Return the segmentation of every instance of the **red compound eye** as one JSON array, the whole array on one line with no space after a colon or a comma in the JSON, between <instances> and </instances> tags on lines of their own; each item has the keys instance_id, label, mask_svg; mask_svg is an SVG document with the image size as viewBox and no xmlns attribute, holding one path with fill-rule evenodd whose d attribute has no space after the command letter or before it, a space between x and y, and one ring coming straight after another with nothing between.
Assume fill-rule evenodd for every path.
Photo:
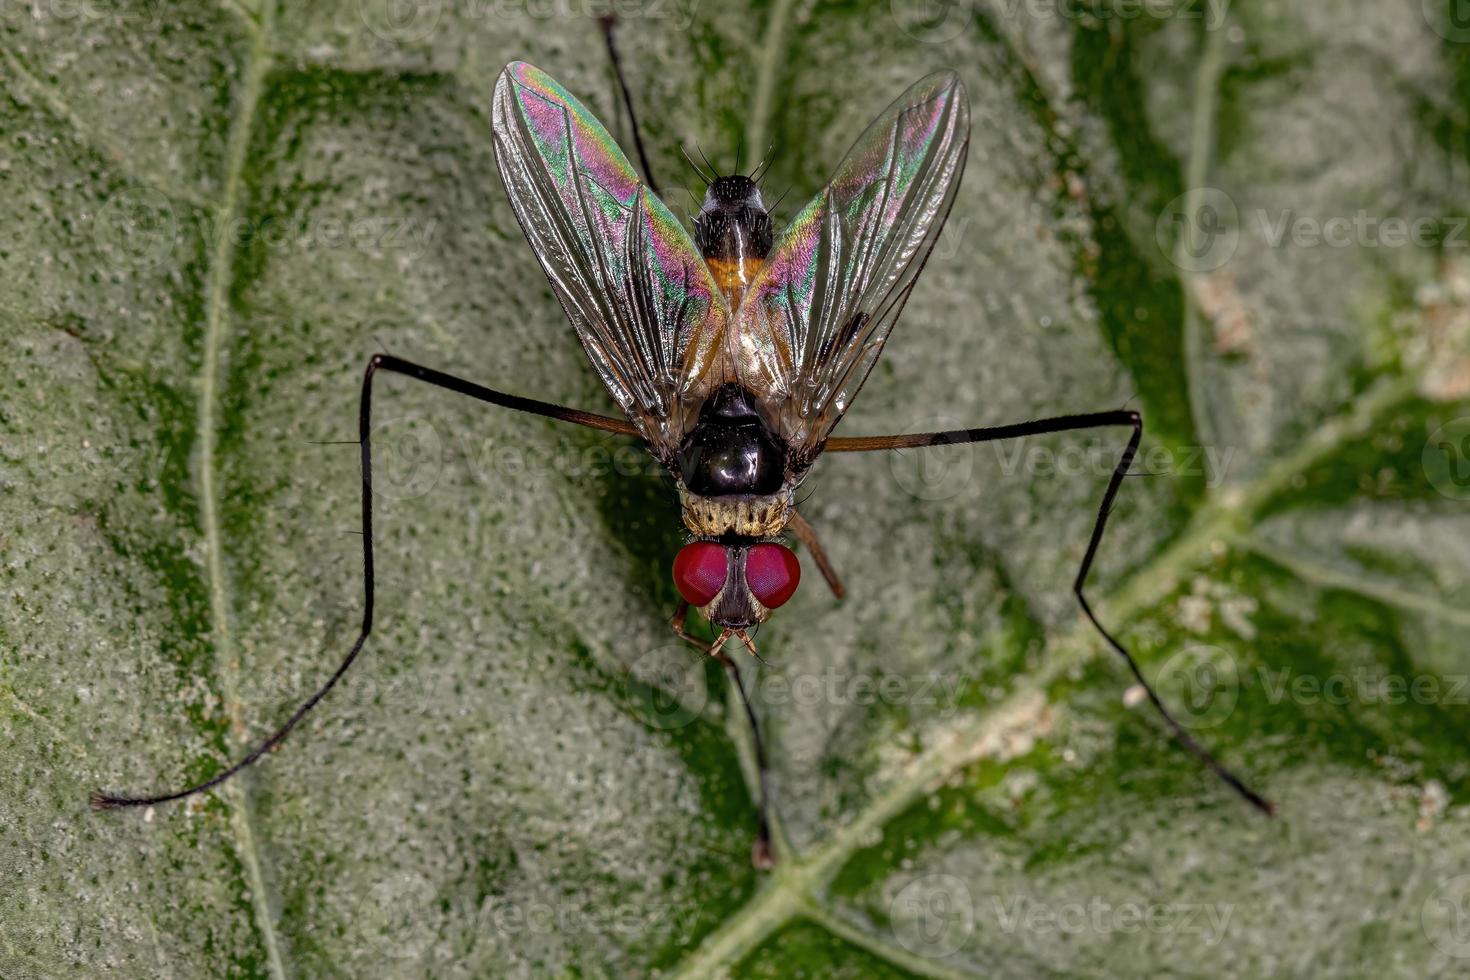
<instances>
[{"instance_id":1,"label":"red compound eye","mask_svg":"<svg viewBox=\"0 0 1470 980\"><path fill-rule=\"evenodd\" d=\"M747 555L745 571L747 586L764 607L774 609L787 602L794 593L800 581L800 566L796 555L782 545L770 543L762 543L751 548Z\"/></svg>"},{"instance_id":2,"label":"red compound eye","mask_svg":"<svg viewBox=\"0 0 1470 980\"><path fill-rule=\"evenodd\" d=\"M704 607L721 591L727 573L727 561L724 547L714 542L697 541L684 546L675 558L673 566L673 578L680 595L694 607Z\"/></svg>"}]
</instances>

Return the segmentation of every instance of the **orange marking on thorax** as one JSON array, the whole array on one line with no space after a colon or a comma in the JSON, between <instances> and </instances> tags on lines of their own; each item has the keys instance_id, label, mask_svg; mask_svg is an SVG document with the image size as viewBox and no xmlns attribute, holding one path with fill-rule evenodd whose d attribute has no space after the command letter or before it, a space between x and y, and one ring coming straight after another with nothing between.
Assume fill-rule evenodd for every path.
<instances>
[{"instance_id":1,"label":"orange marking on thorax","mask_svg":"<svg viewBox=\"0 0 1470 980\"><path fill-rule=\"evenodd\" d=\"M737 259L709 259L707 262L716 284L726 296L732 308L737 306L746 288L763 265L763 260L751 256Z\"/></svg>"}]
</instances>

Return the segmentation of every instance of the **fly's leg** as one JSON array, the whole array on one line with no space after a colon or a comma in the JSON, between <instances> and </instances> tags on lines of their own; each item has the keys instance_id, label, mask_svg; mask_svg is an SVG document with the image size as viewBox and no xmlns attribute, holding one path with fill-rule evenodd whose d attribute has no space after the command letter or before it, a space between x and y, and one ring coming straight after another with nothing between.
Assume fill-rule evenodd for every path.
<instances>
[{"instance_id":1,"label":"fly's leg","mask_svg":"<svg viewBox=\"0 0 1470 980\"><path fill-rule=\"evenodd\" d=\"M793 517L786 527L811 555L836 599L841 600L845 594L845 590L822 545L814 528L798 513L793 510Z\"/></svg>"},{"instance_id":2,"label":"fly's leg","mask_svg":"<svg viewBox=\"0 0 1470 980\"><path fill-rule=\"evenodd\" d=\"M653 176L634 109L630 90L623 71L621 58L615 40L616 16L609 14L600 18L606 49L618 83L624 105L628 115L632 137L646 184L655 195L659 195L659 188Z\"/></svg>"},{"instance_id":3,"label":"fly's leg","mask_svg":"<svg viewBox=\"0 0 1470 980\"><path fill-rule=\"evenodd\" d=\"M1097 619L1084 593L1084 586L1102 538L1112 506L1139 447L1143 426L1142 418L1136 411L1119 410L1052 418L999 426L904 435L828 439L825 449L830 452L859 452L973 443L1105 427L1128 427L1132 430L1129 441L1109 480L1073 588L1074 594L1088 620L1109 645L1124 661L1137 682L1178 741L1239 795L1268 816L1275 813L1275 805L1253 790L1194 739L1172 715L1144 675L1134 657Z\"/></svg>"},{"instance_id":4,"label":"fly's leg","mask_svg":"<svg viewBox=\"0 0 1470 980\"><path fill-rule=\"evenodd\" d=\"M363 543L364 608L360 631L349 652L328 680L313 693L283 725L236 763L204 782L174 792L145 796L117 795L98 791L91 793L90 802L95 810L154 805L178 800L217 786L258 760L282 741L312 708L334 687L360 654L373 627L374 586L372 518L371 397L373 380L379 371L396 373L495 405L624 435L638 435L636 428L625 421L503 393L385 354L371 357L364 376L359 409L359 439L361 463L361 535Z\"/></svg>"},{"instance_id":5,"label":"fly's leg","mask_svg":"<svg viewBox=\"0 0 1470 980\"><path fill-rule=\"evenodd\" d=\"M726 670L743 707L751 730L758 778L759 797L758 806L759 831L753 846L751 856L753 866L764 871L775 867L775 853L772 843L769 816L768 766L760 725L747 694L739 669L733 660L721 650L714 654ZM671 623L674 633L703 653L709 654L712 645L688 632L686 626L690 605L687 601L681 601Z\"/></svg>"},{"instance_id":6,"label":"fly's leg","mask_svg":"<svg viewBox=\"0 0 1470 980\"><path fill-rule=\"evenodd\" d=\"M689 632L687 628L687 619L691 606L690 602L681 600L674 616L670 622L671 629L681 639L692 645L702 653L709 654L713 645Z\"/></svg>"}]
</instances>

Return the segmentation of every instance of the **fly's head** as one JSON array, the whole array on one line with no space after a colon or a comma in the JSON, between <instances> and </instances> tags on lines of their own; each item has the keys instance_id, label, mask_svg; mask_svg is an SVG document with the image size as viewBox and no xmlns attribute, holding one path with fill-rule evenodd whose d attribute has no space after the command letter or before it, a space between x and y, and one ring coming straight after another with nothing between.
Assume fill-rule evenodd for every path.
<instances>
[{"instance_id":1,"label":"fly's head","mask_svg":"<svg viewBox=\"0 0 1470 980\"><path fill-rule=\"evenodd\" d=\"M754 650L743 631L768 620L771 611L788 602L800 582L800 566L795 554L783 545L774 541L728 542L697 540L684 546L676 556L673 567L673 578L681 596L722 631L720 642L733 633Z\"/></svg>"}]
</instances>

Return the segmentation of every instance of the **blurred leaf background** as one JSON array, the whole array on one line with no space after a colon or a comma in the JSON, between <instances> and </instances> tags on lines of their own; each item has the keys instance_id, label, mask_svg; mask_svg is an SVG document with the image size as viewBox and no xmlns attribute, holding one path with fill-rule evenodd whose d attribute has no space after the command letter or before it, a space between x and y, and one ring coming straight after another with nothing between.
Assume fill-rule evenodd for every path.
<instances>
[{"instance_id":1,"label":"blurred leaf background","mask_svg":"<svg viewBox=\"0 0 1470 980\"><path fill-rule=\"evenodd\" d=\"M711 3L692 0L349 0L315 3L34 0L0 9L0 584L0 977L415 976L1452 977L1470 972L1470 672L1463 637L1470 620L1470 22L1462 2L1102 2L1015 0ZM360 664L280 751L214 795L150 812L91 813L89 790L156 791L211 775L270 730L337 664L360 617L357 463L352 441L361 369L378 348L523 395L610 410L512 217L494 169L487 110L494 76L509 59L531 60L569 85L628 143L596 17L612 9L657 174L680 212L699 188L678 147L698 145L723 167L775 147L768 189L794 214L869 119L912 80L941 66L961 71L975 107L968 173L948 228L843 435L984 424L1134 405L1149 424L1140 469L1120 498L1091 591L1194 732L1282 806L1264 821L1177 747L1077 612L1068 589L1123 432L820 463L804 506L850 587L841 605L811 581L759 635L768 666L744 663L770 743L783 863L773 875L752 871L751 740L720 675L667 633L680 528L668 484L620 440L509 414L393 379L379 390L378 627Z\"/></svg>"}]
</instances>

